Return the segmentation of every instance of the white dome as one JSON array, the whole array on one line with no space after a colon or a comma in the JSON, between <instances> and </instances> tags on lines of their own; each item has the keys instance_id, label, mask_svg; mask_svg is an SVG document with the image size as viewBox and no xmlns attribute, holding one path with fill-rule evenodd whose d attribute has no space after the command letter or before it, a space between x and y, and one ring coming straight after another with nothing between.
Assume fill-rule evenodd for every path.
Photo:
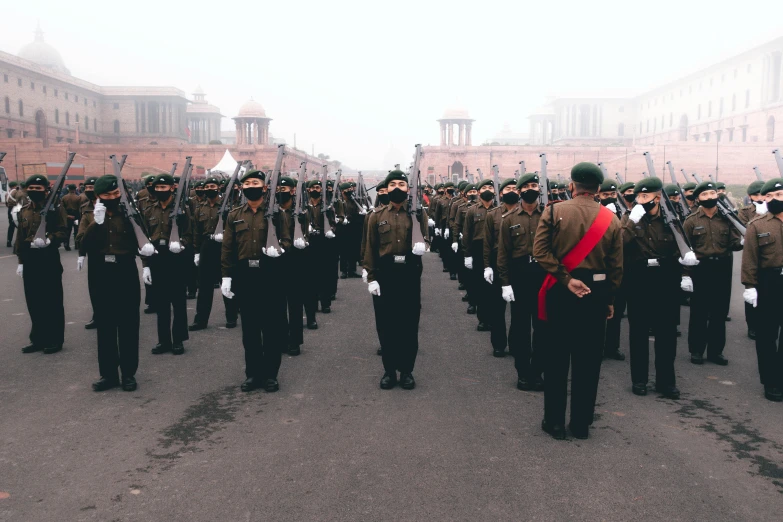
<instances>
[{"instance_id":1,"label":"white dome","mask_svg":"<svg viewBox=\"0 0 783 522\"><path fill-rule=\"evenodd\" d=\"M265 111L263 107L260 103L256 102L251 98L250 100L243 104L240 108L236 117L239 118L267 118Z\"/></svg>"},{"instance_id":2,"label":"white dome","mask_svg":"<svg viewBox=\"0 0 783 522\"><path fill-rule=\"evenodd\" d=\"M52 46L44 42L43 33L39 25L36 30L35 35L35 40L21 48L18 54L19 57L47 68L70 75L70 71L66 68L63 60L59 52Z\"/></svg>"}]
</instances>

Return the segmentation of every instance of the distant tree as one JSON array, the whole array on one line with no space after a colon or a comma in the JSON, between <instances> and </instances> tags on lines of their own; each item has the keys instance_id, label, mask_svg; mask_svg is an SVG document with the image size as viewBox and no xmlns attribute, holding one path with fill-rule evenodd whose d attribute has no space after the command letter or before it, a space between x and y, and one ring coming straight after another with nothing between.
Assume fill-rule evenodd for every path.
<instances>
[{"instance_id":1,"label":"distant tree","mask_svg":"<svg viewBox=\"0 0 783 522\"><path fill-rule=\"evenodd\" d=\"M341 162L336 160L332 162L335 167L338 168L341 166Z\"/></svg>"}]
</instances>

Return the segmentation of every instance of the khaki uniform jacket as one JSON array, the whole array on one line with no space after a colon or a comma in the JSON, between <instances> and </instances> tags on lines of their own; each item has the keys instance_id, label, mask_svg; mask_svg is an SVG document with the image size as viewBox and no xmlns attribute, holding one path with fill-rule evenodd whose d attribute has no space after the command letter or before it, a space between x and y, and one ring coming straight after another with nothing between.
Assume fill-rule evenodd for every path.
<instances>
[{"instance_id":1,"label":"khaki uniform jacket","mask_svg":"<svg viewBox=\"0 0 783 522\"><path fill-rule=\"evenodd\" d=\"M19 264L23 264L32 254L31 245L42 219L41 212L43 204L37 206L31 201L24 206L18 213L19 224L14 248L14 252L17 256ZM59 246L67 238L67 215L62 204L54 211L52 220L46 224L46 237L52 242L44 249L32 249L40 251L50 249L56 253Z\"/></svg>"},{"instance_id":2,"label":"khaki uniform jacket","mask_svg":"<svg viewBox=\"0 0 783 522\"><path fill-rule=\"evenodd\" d=\"M120 210L111 215L107 212L104 223L100 225L93 220L86 229L81 240L80 255L82 250L90 254L126 256L136 256L138 247L134 231L129 220Z\"/></svg>"},{"instance_id":3,"label":"khaki uniform jacket","mask_svg":"<svg viewBox=\"0 0 783 522\"><path fill-rule=\"evenodd\" d=\"M741 235L718 210L711 219L700 206L697 211L689 215L686 219L683 226L686 235L698 259L709 257L730 257L733 251L742 250Z\"/></svg>"},{"instance_id":4,"label":"khaki uniform jacket","mask_svg":"<svg viewBox=\"0 0 783 522\"><path fill-rule=\"evenodd\" d=\"M514 259L533 256L534 239L542 213L538 205L531 215L520 206L511 211L503 214L499 229L499 233L497 249L497 272L502 286L507 286L511 284L510 272Z\"/></svg>"},{"instance_id":5,"label":"khaki uniform jacket","mask_svg":"<svg viewBox=\"0 0 783 522\"><path fill-rule=\"evenodd\" d=\"M364 257L364 268L368 273L368 283L376 280L377 271L383 258L391 256L406 256L412 253L412 236L411 231L415 217L409 216L407 211L408 203L406 200L401 206L399 210L395 210L391 204L376 210L369 215L366 250ZM422 210L420 226L421 232L426 241L428 241L428 218L426 212Z\"/></svg>"},{"instance_id":6,"label":"khaki uniform jacket","mask_svg":"<svg viewBox=\"0 0 783 522\"><path fill-rule=\"evenodd\" d=\"M168 249L172 228L175 224L170 215L175 206L175 199L173 196L170 201L165 207L159 202L147 207L142 216L143 221L150 240L156 249L160 251L161 248ZM180 243L183 248L192 244L192 224L190 214L186 211L183 215L179 217L179 226ZM142 263L144 267L148 266L150 257L142 257Z\"/></svg>"},{"instance_id":7,"label":"khaki uniform jacket","mask_svg":"<svg viewBox=\"0 0 783 522\"><path fill-rule=\"evenodd\" d=\"M61 198L61 204L65 209L68 216L71 220L78 219L79 215L79 210L82 203L80 197L74 193L69 192Z\"/></svg>"},{"instance_id":8,"label":"khaki uniform jacket","mask_svg":"<svg viewBox=\"0 0 783 522\"><path fill-rule=\"evenodd\" d=\"M94 209L94 203L88 200L87 202L80 207L80 219L75 241L75 247L79 250L80 256L84 256L85 252L81 247L81 241L87 229L92 222L94 222L94 217L93 213Z\"/></svg>"},{"instance_id":9,"label":"khaki uniform jacket","mask_svg":"<svg viewBox=\"0 0 783 522\"><path fill-rule=\"evenodd\" d=\"M741 281L748 289L758 285L758 274L760 270L770 268L783 268L783 221L770 213L767 213L750 222L747 228L743 251L741 271Z\"/></svg>"},{"instance_id":10,"label":"khaki uniform jacket","mask_svg":"<svg viewBox=\"0 0 783 522\"><path fill-rule=\"evenodd\" d=\"M738 219L743 225L747 226L747 224L758 216L755 205L751 204L750 206L741 208L737 214Z\"/></svg>"},{"instance_id":11,"label":"khaki uniform jacket","mask_svg":"<svg viewBox=\"0 0 783 522\"><path fill-rule=\"evenodd\" d=\"M221 200L217 197L214 205L207 200L199 205L195 210L194 215L194 223L193 244L196 253L200 252L201 247L205 242L210 240L210 236L216 233L215 231L219 217L219 213L221 205Z\"/></svg>"},{"instance_id":12,"label":"khaki uniform jacket","mask_svg":"<svg viewBox=\"0 0 783 522\"><path fill-rule=\"evenodd\" d=\"M477 203L469 208L466 213L463 223L463 228L462 232L463 236L461 245L463 253L465 257L472 257L473 242L479 241L483 241L485 234L486 215L493 209L496 208L493 201L487 209L482 203ZM474 267L478 265L478 260L474 260Z\"/></svg>"},{"instance_id":13,"label":"khaki uniform jacket","mask_svg":"<svg viewBox=\"0 0 783 522\"><path fill-rule=\"evenodd\" d=\"M232 210L229 214L225 224L222 247L221 262L222 277L232 277L235 268L241 261L261 259L267 242L268 230L267 220L264 215L264 209L262 205L254 212L247 203ZM280 226L281 216L284 212L277 212L277 219L274 223L276 233L281 246L285 244L291 245L290 227L286 226Z\"/></svg>"}]
</instances>

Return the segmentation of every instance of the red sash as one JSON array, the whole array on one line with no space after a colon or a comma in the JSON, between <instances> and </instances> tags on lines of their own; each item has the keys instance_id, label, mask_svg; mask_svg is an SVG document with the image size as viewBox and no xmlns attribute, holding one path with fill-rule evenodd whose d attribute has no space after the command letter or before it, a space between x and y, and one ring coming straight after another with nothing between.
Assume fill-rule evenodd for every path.
<instances>
[{"instance_id":1,"label":"red sash","mask_svg":"<svg viewBox=\"0 0 783 522\"><path fill-rule=\"evenodd\" d=\"M565 255L561 262L569 272L575 269L595 247L601 239L608 228L615 214L608 210L605 206L601 206L597 215L587 232L575 247ZM538 294L538 318L543 321L547 321L546 302L546 293L556 284L557 280L550 272L546 277Z\"/></svg>"}]
</instances>

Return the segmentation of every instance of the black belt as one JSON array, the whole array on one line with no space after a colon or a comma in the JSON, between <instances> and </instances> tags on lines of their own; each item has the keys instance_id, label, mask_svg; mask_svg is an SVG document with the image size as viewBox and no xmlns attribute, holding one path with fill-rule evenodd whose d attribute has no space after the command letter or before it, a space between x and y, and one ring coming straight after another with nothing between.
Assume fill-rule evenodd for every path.
<instances>
[{"instance_id":1,"label":"black belt","mask_svg":"<svg viewBox=\"0 0 783 522\"><path fill-rule=\"evenodd\" d=\"M722 261L726 260L731 259L731 256L705 256L707 257L699 258L699 261Z\"/></svg>"},{"instance_id":2,"label":"black belt","mask_svg":"<svg viewBox=\"0 0 783 522\"><path fill-rule=\"evenodd\" d=\"M135 255L131 254L101 254L103 258L104 263L119 264L133 262L135 263Z\"/></svg>"},{"instance_id":3,"label":"black belt","mask_svg":"<svg viewBox=\"0 0 783 522\"><path fill-rule=\"evenodd\" d=\"M242 268L256 269L261 267L261 259L243 259L238 261L238 266Z\"/></svg>"}]
</instances>

